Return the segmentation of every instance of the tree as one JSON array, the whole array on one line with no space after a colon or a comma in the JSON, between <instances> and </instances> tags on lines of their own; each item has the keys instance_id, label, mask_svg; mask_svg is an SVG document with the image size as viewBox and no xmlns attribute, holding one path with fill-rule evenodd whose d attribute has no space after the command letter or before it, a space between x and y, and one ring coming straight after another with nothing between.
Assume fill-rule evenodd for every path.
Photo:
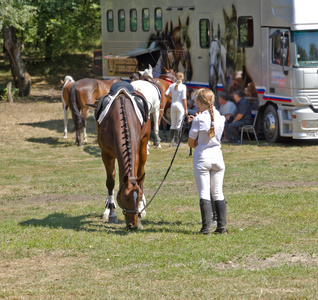
<instances>
[{"instance_id":1,"label":"tree","mask_svg":"<svg viewBox=\"0 0 318 300\"><path fill-rule=\"evenodd\" d=\"M4 48L10 60L11 70L15 86L19 89L19 94L22 96L26 96L30 94L31 86L31 78L25 67L24 63L21 56L21 44L17 41L16 30L23 30L26 23L30 20L35 9L33 6L27 4L26 0L2 0L2 3L0 7L0 31L2 30L3 34Z\"/></svg>"}]
</instances>

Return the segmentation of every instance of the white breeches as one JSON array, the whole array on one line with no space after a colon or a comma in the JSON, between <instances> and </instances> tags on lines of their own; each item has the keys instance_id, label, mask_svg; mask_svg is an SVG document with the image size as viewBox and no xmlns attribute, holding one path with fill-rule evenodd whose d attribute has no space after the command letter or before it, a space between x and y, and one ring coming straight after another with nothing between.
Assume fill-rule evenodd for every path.
<instances>
[{"instance_id":1,"label":"white breeches","mask_svg":"<svg viewBox=\"0 0 318 300\"><path fill-rule=\"evenodd\" d=\"M171 107L171 129L177 129L181 128L182 124L181 124L184 113L185 115L185 110L183 104L179 103L173 103Z\"/></svg>"},{"instance_id":2,"label":"white breeches","mask_svg":"<svg viewBox=\"0 0 318 300\"><path fill-rule=\"evenodd\" d=\"M223 189L223 181L225 169L225 165L223 160L217 163L212 163L212 160L199 158L194 157L193 160L194 174L199 195L199 198L208 200L212 197L209 195L212 195L214 201L224 200Z\"/></svg>"}]
</instances>

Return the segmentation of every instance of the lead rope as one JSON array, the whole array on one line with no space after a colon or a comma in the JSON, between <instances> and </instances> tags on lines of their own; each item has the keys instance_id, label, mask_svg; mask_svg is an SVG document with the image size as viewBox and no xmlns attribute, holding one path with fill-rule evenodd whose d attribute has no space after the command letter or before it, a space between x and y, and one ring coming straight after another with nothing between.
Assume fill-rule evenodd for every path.
<instances>
[{"instance_id":1,"label":"lead rope","mask_svg":"<svg viewBox=\"0 0 318 300\"><path fill-rule=\"evenodd\" d=\"M148 207L155 197L159 191L165 180L171 168L175 158L181 142L181 138L184 132L186 127L184 127L179 137L179 141L173 156L170 164L163 179L160 184L156 191L150 200L146 205L138 214L139 218L141 217L141 213ZM182 119L181 125L182 123L183 125L184 119L185 119L187 115L184 115Z\"/></svg>"}]
</instances>

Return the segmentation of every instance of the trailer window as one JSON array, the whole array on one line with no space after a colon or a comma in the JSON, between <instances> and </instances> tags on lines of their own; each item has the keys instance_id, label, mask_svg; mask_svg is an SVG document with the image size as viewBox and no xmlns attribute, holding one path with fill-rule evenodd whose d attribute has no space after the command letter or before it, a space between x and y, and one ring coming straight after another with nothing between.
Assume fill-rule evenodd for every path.
<instances>
[{"instance_id":1,"label":"trailer window","mask_svg":"<svg viewBox=\"0 0 318 300\"><path fill-rule=\"evenodd\" d=\"M239 41L239 46L242 47L253 47L254 42L253 29L253 18L248 16L249 17L239 17L238 20Z\"/></svg>"},{"instance_id":2,"label":"trailer window","mask_svg":"<svg viewBox=\"0 0 318 300\"><path fill-rule=\"evenodd\" d=\"M112 10L108 10L107 13L107 28L108 32L113 32L114 28L114 23L113 12Z\"/></svg>"},{"instance_id":3,"label":"trailer window","mask_svg":"<svg viewBox=\"0 0 318 300\"><path fill-rule=\"evenodd\" d=\"M162 9L160 8L156 8L155 11L155 30L157 31L161 31L162 29Z\"/></svg>"},{"instance_id":4,"label":"trailer window","mask_svg":"<svg viewBox=\"0 0 318 300\"><path fill-rule=\"evenodd\" d=\"M209 31L210 25L210 21L207 19L200 19L199 23L200 37L200 47L203 48L209 48L210 40L210 29Z\"/></svg>"},{"instance_id":5,"label":"trailer window","mask_svg":"<svg viewBox=\"0 0 318 300\"><path fill-rule=\"evenodd\" d=\"M130 30L133 32L137 31L137 10L135 9L131 9L130 12Z\"/></svg>"},{"instance_id":6,"label":"trailer window","mask_svg":"<svg viewBox=\"0 0 318 300\"><path fill-rule=\"evenodd\" d=\"M125 30L125 13L124 9L120 9L118 12L118 28L120 32L126 31Z\"/></svg>"},{"instance_id":7,"label":"trailer window","mask_svg":"<svg viewBox=\"0 0 318 300\"><path fill-rule=\"evenodd\" d=\"M300 67L317 67L318 65L318 31L296 31L295 33L294 31L294 36L296 56L296 65Z\"/></svg>"},{"instance_id":8,"label":"trailer window","mask_svg":"<svg viewBox=\"0 0 318 300\"><path fill-rule=\"evenodd\" d=\"M150 27L150 18L149 9L146 9L146 8L142 10L142 27L143 31L149 31Z\"/></svg>"}]
</instances>

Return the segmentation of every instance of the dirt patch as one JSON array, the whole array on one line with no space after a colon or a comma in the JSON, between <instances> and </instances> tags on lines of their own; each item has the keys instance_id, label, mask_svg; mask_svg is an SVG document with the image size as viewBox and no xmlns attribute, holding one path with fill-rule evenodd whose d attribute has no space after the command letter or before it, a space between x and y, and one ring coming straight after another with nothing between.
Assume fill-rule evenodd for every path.
<instances>
[{"instance_id":1,"label":"dirt patch","mask_svg":"<svg viewBox=\"0 0 318 300\"><path fill-rule=\"evenodd\" d=\"M285 265L295 265L299 264L311 267L318 268L318 259L315 255L311 255L308 253L300 253L296 254L284 253L277 253L272 256L264 258L259 258L251 256L243 258L243 262L237 262L229 261L226 263L218 263L217 267L221 269L233 268L237 269L238 268L242 268L250 270L258 270L270 268L279 267Z\"/></svg>"}]
</instances>

